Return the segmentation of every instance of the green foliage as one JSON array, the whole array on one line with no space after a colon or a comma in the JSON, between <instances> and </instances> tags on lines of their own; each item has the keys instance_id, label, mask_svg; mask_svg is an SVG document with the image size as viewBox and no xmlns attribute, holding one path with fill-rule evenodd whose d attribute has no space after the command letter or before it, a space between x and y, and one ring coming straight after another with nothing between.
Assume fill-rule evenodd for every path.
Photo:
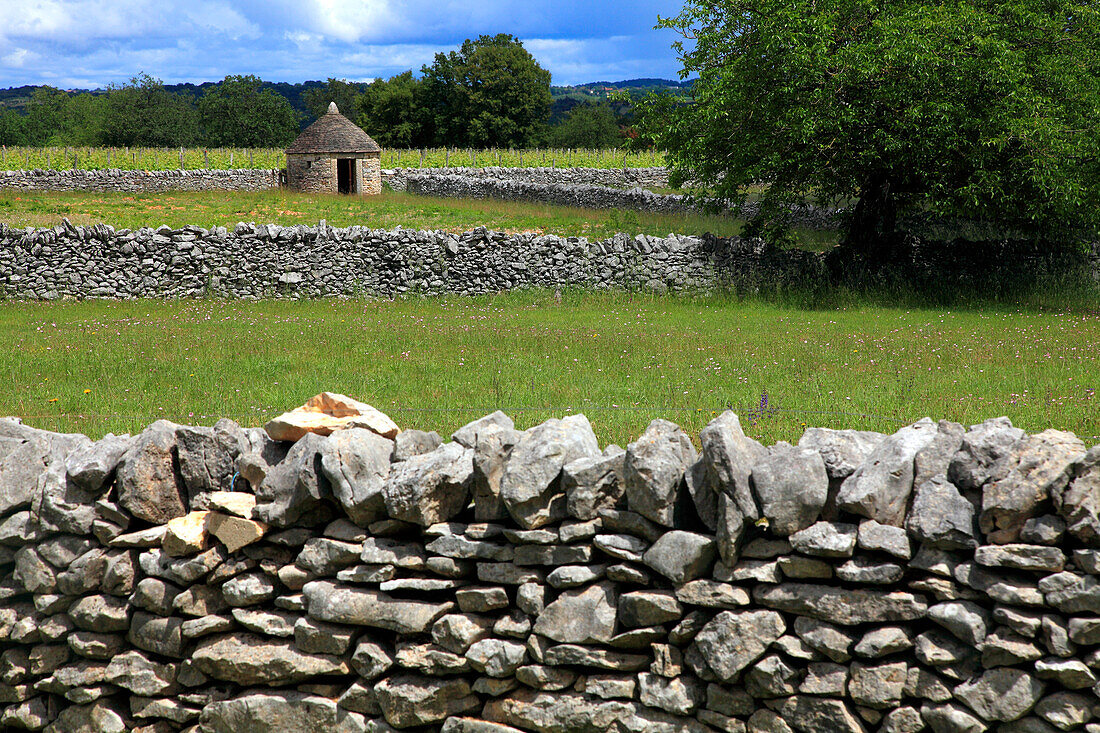
<instances>
[{"instance_id":1,"label":"green foliage","mask_svg":"<svg viewBox=\"0 0 1100 733\"><path fill-rule=\"evenodd\" d=\"M271 90L261 88L262 80L252 75L241 76L229 75L216 87L212 87L205 92L198 105L206 143L215 146L268 147L289 145L299 133L297 115L287 100Z\"/></svg>"},{"instance_id":2,"label":"green foliage","mask_svg":"<svg viewBox=\"0 0 1100 733\"><path fill-rule=\"evenodd\" d=\"M689 0L681 14L658 24L681 32L691 43L675 43L683 63L682 77L698 73L690 107L666 97L647 100L647 126L668 151L676 180L701 182L728 200L743 201L748 185L763 182L761 230L782 228L785 206L807 200L855 205L847 230L848 243L873 253L895 245L900 221L906 214L927 213L998 222L1004 229L1049 238L1095 228L1100 218L1100 10L1095 3L1042 0L928 2L921 0L815 2L811 0Z\"/></svg>"},{"instance_id":3,"label":"green foliage","mask_svg":"<svg viewBox=\"0 0 1100 733\"><path fill-rule=\"evenodd\" d=\"M541 67L519 41L510 35L498 34L465 41L457 52L436 54L434 62L422 69L426 103L434 129L433 137L440 145L484 147L522 147L529 145L548 116L551 102L550 73Z\"/></svg>"},{"instance_id":4,"label":"green foliage","mask_svg":"<svg viewBox=\"0 0 1100 733\"><path fill-rule=\"evenodd\" d=\"M424 84L414 77L411 70L384 80L377 80L367 87L364 93L357 99L359 114L357 124L365 130L384 148L400 148L423 147L431 144L424 97Z\"/></svg>"},{"instance_id":5,"label":"green foliage","mask_svg":"<svg viewBox=\"0 0 1100 733\"><path fill-rule=\"evenodd\" d=\"M0 110L0 145L10 146L17 145L25 145L27 141L26 117L12 110Z\"/></svg>"},{"instance_id":6,"label":"green foliage","mask_svg":"<svg viewBox=\"0 0 1100 733\"><path fill-rule=\"evenodd\" d=\"M105 100L101 141L110 146L178 147L196 144L199 137L199 118L197 109L190 99L167 91L160 80L143 73L126 84L110 86ZM78 95L73 101L80 100L88 95Z\"/></svg>"},{"instance_id":7,"label":"green foliage","mask_svg":"<svg viewBox=\"0 0 1100 733\"><path fill-rule=\"evenodd\" d=\"M550 135L550 142L554 147L569 148L617 148L624 140L623 134L612 109L608 103L592 104L585 103L577 106L570 110L565 119L559 126L552 128Z\"/></svg>"},{"instance_id":8,"label":"green foliage","mask_svg":"<svg viewBox=\"0 0 1100 733\"><path fill-rule=\"evenodd\" d=\"M360 98L366 85L341 79L329 78L323 87L307 89L302 95L302 100L312 116L318 118L326 113L330 103L335 102L340 112L352 119Z\"/></svg>"}]
</instances>

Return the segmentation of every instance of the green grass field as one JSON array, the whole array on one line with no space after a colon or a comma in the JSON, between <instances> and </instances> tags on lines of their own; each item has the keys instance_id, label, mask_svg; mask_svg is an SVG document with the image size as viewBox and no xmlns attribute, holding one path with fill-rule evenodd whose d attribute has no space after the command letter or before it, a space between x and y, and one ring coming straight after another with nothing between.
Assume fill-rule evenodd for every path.
<instances>
[{"instance_id":1,"label":"green grass field","mask_svg":"<svg viewBox=\"0 0 1100 733\"><path fill-rule=\"evenodd\" d=\"M594 210L530 203L483 200L440 199L393 192L362 198L334 195L299 193L281 189L253 193L223 192L147 194L0 190L0 221L15 227L42 227L58 225L64 217L79 225L107 223L119 228L196 225L233 227L239 221L288 225L315 224L322 218L335 227L358 225L379 229L438 229L461 233L481 226L508 232L531 232L602 239L620 232L658 235L715 233L726 237L740 232L742 222L726 216L657 214L615 210Z\"/></svg>"},{"instance_id":2,"label":"green grass field","mask_svg":"<svg viewBox=\"0 0 1100 733\"><path fill-rule=\"evenodd\" d=\"M8 346L0 352L0 415L20 415L31 425L93 435L136 430L158 418L207 425L224 416L253 426L323 390L342 392L386 410L401 426L434 429L445 435L465 422L502 407L523 427L577 411L587 414L602 441L626 444L656 416L676 421L693 433L729 404L739 411L749 433L764 441L796 441L806 425L891 431L924 415L969 423L1004 414L1030 432L1052 427L1074 431L1092 445L1100 441L1100 314L988 307L958 311L864 307L813 310L721 297L646 297L623 294L565 294L560 304L551 294L532 292L480 298L267 302L186 301L164 302L5 303L0 308L0 327Z\"/></svg>"}]
</instances>

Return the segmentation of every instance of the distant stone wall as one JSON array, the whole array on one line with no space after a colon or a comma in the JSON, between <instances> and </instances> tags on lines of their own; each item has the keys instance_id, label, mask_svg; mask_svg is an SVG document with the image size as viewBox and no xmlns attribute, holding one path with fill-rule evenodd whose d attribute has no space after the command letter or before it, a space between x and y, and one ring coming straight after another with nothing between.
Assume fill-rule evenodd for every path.
<instances>
[{"instance_id":1,"label":"distant stone wall","mask_svg":"<svg viewBox=\"0 0 1100 733\"><path fill-rule=\"evenodd\" d=\"M112 169L108 170L60 170L0 171L0 189L40 190L47 191L109 191L132 192L203 191L213 190L256 191L280 187L282 173L279 169L263 170L242 169L230 170L188 170L140 171Z\"/></svg>"},{"instance_id":2,"label":"distant stone wall","mask_svg":"<svg viewBox=\"0 0 1100 733\"><path fill-rule=\"evenodd\" d=\"M455 733L981 732L1094 731L1100 699L1100 450L1056 429L1029 435L1001 417L970 427L925 418L892 434L809 428L797 445L764 446L746 435L733 412L721 414L694 441L671 421L654 420L634 444L602 447L583 414L521 430L499 411L459 429L446 443L435 432L403 431L377 415L327 436L218 422L211 429L158 421L136 436L57 435L0 419L0 726L51 733L380 733L397 730Z\"/></svg>"},{"instance_id":3,"label":"distant stone wall","mask_svg":"<svg viewBox=\"0 0 1100 733\"><path fill-rule=\"evenodd\" d=\"M459 235L424 231L239 224L233 229L196 227L120 230L104 225L86 227L67 224L31 231L0 226L0 298L17 299L179 297L272 297L391 296L405 294L476 294L531 287L697 291L747 283L778 283L821 275L823 262L819 254L772 250L755 241L673 236L667 238L619 235L603 241L524 234L511 235L482 228Z\"/></svg>"},{"instance_id":4,"label":"distant stone wall","mask_svg":"<svg viewBox=\"0 0 1100 733\"><path fill-rule=\"evenodd\" d=\"M514 168L502 167L467 167L458 166L443 168L408 168L386 169L382 170L382 179L395 191L405 191L410 177L461 176L471 178L483 178L510 181L550 184L582 184L629 188L638 186L656 188L665 188L669 186L667 169L663 167L637 168L535 167Z\"/></svg>"},{"instance_id":5,"label":"distant stone wall","mask_svg":"<svg viewBox=\"0 0 1100 733\"><path fill-rule=\"evenodd\" d=\"M699 213L705 209L706 201L693 203L685 195L656 193L640 187L627 189L584 183L549 183L456 174L422 174L409 173L406 182L406 190L411 193L448 198L500 199L595 209L614 209L676 214ZM809 206L799 206L792 210L791 221L795 226L814 229L834 229L837 225L837 211ZM738 209L737 215L745 219L754 218L760 207L750 201Z\"/></svg>"}]
</instances>

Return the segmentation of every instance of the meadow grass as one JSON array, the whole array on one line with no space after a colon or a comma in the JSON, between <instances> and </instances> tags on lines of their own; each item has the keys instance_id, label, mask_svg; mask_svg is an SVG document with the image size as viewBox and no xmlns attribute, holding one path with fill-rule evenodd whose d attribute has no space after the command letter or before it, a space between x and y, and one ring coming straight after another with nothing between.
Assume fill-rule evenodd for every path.
<instances>
[{"instance_id":1,"label":"meadow grass","mask_svg":"<svg viewBox=\"0 0 1100 733\"><path fill-rule=\"evenodd\" d=\"M1100 441L1100 313L990 305L970 310L853 306L810 308L719 295L703 297L576 293L552 294L535 291L473 298L240 302L215 300L0 304L0 327L8 346L0 352L0 415L18 415L37 427L91 434L134 432L158 418L207 425L224 416L252 427L324 390L341 392L377 406L403 426L437 430L445 436L464 423L500 408L511 414L521 428L578 411L588 416L602 442L629 443L656 417L673 420L693 434L726 407L737 409L748 432L764 442L796 441L807 425L891 432L925 415L969 424L1002 414L1029 431L1057 428L1076 432L1092 445Z\"/></svg>"},{"instance_id":2,"label":"meadow grass","mask_svg":"<svg viewBox=\"0 0 1100 733\"><path fill-rule=\"evenodd\" d=\"M436 229L459 233L483 226L503 232L529 232L604 239L620 232L655 235L712 233L723 237L739 234L743 222L732 217L697 214L662 214L617 210L595 210L533 203L486 200L433 198L389 191L377 196L363 198L324 194L309 194L280 189L259 192L141 193L58 192L0 190L0 221L14 227L47 227L59 224L63 217L78 225L106 223L119 228L196 225L232 227L240 222L314 225L323 218L333 227L359 225L377 229Z\"/></svg>"}]
</instances>

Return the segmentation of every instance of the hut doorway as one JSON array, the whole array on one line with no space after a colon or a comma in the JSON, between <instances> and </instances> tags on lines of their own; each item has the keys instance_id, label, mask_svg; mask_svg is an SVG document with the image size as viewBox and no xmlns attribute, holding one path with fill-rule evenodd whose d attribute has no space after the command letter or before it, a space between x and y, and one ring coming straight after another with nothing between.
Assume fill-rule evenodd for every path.
<instances>
[{"instance_id":1,"label":"hut doorway","mask_svg":"<svg viewBox=\"0 0 1100 733\"><path fill-rule=\"evenodd\" d=\"M341 158L337 159L338 191L341 194L348 194L355 193L355 159L349 159Z\"/></svg>"}]
</instances>

